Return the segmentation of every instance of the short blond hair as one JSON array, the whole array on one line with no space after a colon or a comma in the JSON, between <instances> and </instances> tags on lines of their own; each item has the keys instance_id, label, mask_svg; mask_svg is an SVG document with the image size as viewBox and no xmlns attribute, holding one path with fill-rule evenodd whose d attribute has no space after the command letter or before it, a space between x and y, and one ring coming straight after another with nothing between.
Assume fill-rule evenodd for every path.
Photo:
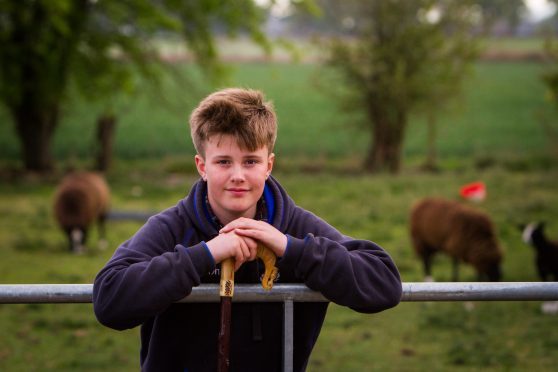
<instances>
[{"instance_id":1,"label":"short blond hair","mask_svg":"<svg viewBox=\"0 0 558 372\"><path fill-rule=\"evenodd\" d=\"M269 153L273 151L277 135L277 121L272 102L266 102L262 92L255 90L236 88L228 88L213 93L202 100L198 106L192 113L189 120L192 140L198 155L205 156L205 144L213 135L231 135L236 139L239 146L244 149L251 151L267 146Z\"/></svg>"}]
</instances>

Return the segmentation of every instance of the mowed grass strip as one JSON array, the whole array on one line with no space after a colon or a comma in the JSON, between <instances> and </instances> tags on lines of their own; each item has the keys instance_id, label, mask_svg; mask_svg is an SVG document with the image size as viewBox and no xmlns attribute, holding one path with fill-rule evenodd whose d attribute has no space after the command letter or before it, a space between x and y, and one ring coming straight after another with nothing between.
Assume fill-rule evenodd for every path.
<instances>
[{"instance_id":1,"label":"mowed grass strip","mask_svg":"<svg viewBox=\"0 0 558 372\"><path fill-rule=\"evenodd\" d=\"M544 68L542 64L522 62L518 63L478 63L466 81L462 97L437 115L437 148L442 162L465 157L484 164L507 159L516 155L543 156L556 144L556 138L548 137L541 120L556 129L553 109L545 99L545 90L540 78ZM333 158L361 162L369 143L369 133L359 127L363 115L342 112L332 93L337 87L325 85L329 72L310 64L247 63L231 65L230 79L223 86L238 86L262 89L275 104L279 120L279 137L275 150L285 159L293 159L312 166ZM75 96L64 108L62 122L55 135L53 152L59 160L93 158L95 143L95 121L102 108L113 107L118 117L114 151L116 157L122 159L153 158L164 156L182 156L195 154L189 137L188 118L190 112L204 95L216 88L204 84L196 69L187 64L174 67L191 77L187 80L167 78L161 85L161 91L146 85L138 97L110 97L110 106L107 102L87 103ZM424 157L426 150L426 124L421 112L416 112L410 119L404 147L405 160L410 164ZM10 162L18 161L18 145L8 114L4 110L0 115L0 158Z\"/></svg>"}]
</instances>

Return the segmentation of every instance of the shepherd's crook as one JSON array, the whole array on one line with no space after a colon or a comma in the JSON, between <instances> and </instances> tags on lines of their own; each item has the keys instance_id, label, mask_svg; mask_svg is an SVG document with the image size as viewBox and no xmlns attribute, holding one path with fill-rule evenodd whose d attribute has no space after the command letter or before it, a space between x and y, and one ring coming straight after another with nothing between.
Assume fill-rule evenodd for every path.
<instances>
[{"instance_id":1,"label":"shepherd's crook","mask_svg":"<svg viewBox=\"0 0 558 372\"><path fill-rule=\"evenodd\" d=\"M221 263L220 288L221 313L220 314L220 326L218 338L218 372L227 372L230 364L229 354L230 346L231 303L234 290L234 259L228 258ZM277 276L278 271L275 266L276 258L275 254L268 248L260 244L257 246L257 257L263 261L265 267L265 271L262 280L262 287L270 291Z\"/></svg>"}]
</instances>

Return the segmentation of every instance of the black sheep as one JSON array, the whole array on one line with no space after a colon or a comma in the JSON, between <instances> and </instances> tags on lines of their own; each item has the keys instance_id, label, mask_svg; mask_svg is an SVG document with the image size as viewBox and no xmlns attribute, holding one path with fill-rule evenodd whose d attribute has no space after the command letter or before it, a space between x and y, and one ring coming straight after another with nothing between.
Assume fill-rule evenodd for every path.
<instances>
[{"instance_id":1,"label":"black sheep","mask_svg":"<svg viewBox=\"0 0 558 372\"><path fill-rule=\"evenodd\" d=\"M533 246L536 251L536 265L540 279L543 281L550 281L553 276L554 281L558 281L558 242L550 240L545 236L544 230L545 222L535 222L527 225L523 230L522 236L524 242Z\"/></svg>"}]
</instances>

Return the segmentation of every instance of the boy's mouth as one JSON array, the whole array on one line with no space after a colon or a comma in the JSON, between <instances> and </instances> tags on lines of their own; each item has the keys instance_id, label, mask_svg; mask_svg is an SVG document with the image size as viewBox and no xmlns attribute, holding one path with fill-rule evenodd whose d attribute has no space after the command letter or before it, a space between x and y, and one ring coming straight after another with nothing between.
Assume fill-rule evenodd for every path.
<instances>
[{"instance_id":1,"label":"boy's mouth","mask_svg":"<svg viewBox=\"0 0 558 372\"><path fill-rule=\"evenodd\" d=\"M231 193L235 196L242 196L246 194L249 190L248 189L238 188L229 188L225 190Z\"/></svg>"}]
</instances>

